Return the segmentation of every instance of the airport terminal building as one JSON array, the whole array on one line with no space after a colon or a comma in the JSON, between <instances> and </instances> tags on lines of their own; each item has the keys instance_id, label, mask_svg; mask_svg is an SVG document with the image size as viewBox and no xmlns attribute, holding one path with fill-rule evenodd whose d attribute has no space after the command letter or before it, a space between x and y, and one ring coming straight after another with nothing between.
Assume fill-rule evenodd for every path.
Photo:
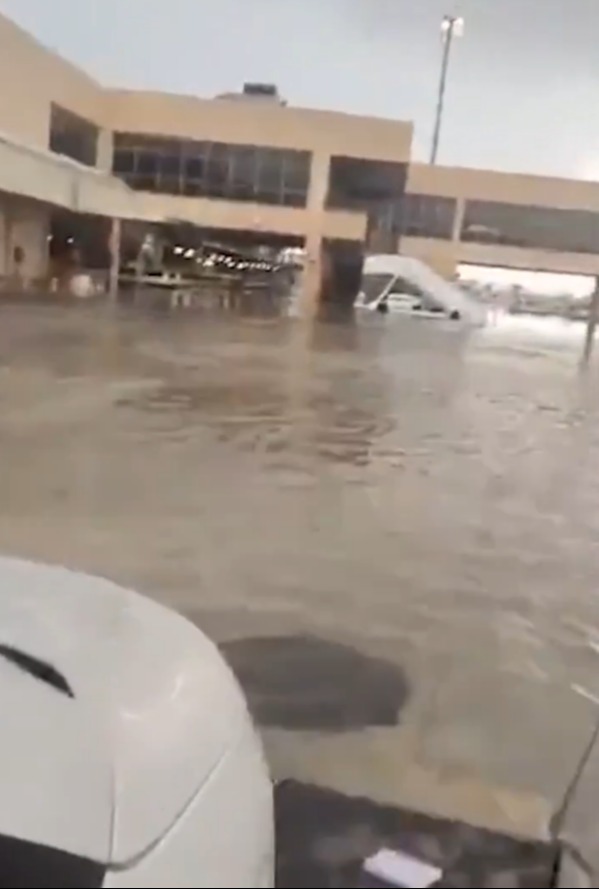
<instances>
[{"instance_id":1,"label":"airport terminal building","mask_svg":"<svg viewBox=\"0 0 599 889\"><path fill-rule=\"evenodd\" d=\"M422 259L449 277L461 263L599 275L599 183L420 164L412 161L412 123L290 107L273 90L251 85L239 94L209 99L149 92L108 89L43 46L8 19L0 16L0 70L5 87L0 96L0 279L9 280L15 273L33 281L47 274L51 242L76 221L84 234L90 219L104 226L108 246L117 220L129 221L139 227L177 228L203 237L249 244L303 246L314 261L326 250L399 251Z\"/></svg>"}]
</instances>

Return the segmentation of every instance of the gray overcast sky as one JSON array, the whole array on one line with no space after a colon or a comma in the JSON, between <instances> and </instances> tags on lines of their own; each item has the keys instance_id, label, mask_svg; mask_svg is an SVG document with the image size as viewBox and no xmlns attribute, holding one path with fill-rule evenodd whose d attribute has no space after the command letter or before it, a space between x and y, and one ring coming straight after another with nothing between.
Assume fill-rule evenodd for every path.
<instances>
[{"instance_id":1,"label":"gray overcast sky","mask_svg":"<svg viewBox=\"0 0 599 889\"><path fill-rule=\"evenodd\" d=\"M209 96L238 87L245 80L273 81L293 104L416 120L416 152L423 158L430 140L441 49L439 23L444 12L462 11L467 20L466 36L456 44L448 92L447 113L440 161L448 163L599 178L599 0L217 0L0 0L1 9L48 44L110 85L161 89Z\"/></svg>"}]
</instances>

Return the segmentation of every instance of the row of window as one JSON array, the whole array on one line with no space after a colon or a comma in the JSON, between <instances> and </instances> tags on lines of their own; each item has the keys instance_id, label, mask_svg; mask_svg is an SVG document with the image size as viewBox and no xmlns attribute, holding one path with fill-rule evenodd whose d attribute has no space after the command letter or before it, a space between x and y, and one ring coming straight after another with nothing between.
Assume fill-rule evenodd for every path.
<instances>
[{"instance_id":1,"label":"row of window","mask_svg":"<svg viewBox=\"0 0 599 889\"><path fill-rule=\"evenodd\" d=\"M330 209L355 210L370 212L378 205L394 202L400 199L404 193L408 168L408 164L377 161L339 156L332 156L331 161L326 206Z\"/></svg>"},{"instance_id":2,"label":"row of window","mask_svg":"<svg viewBox=\"0 0 599 889\"><path fill-rule=\"evenodd\" d=\"M577 253L599 253L599 213L591 211L548 208L481 201L467 201L461 235L463 241L487 244L492 243L524 248Z\"/></svg>"},{"instance_id":3,"label":"row of window","mask_svg":"<svg viewBox=\"0 0 599 889\"><path fill-rule=\"evenodd\" d=\"M310 152L214 142L202 142L120 133L115 135L113 171L135 189L171 194L300 207L307 206L312 156ZM401 194L405 183L405 165L382 164L339 157L333 159L327 204L331 206L369 210L376 218L374 226L406 236L452 240L458 204L455 198L416 194ZM551 209L484 201L467 201L460 236L464 242L493 243L528 248L580 253L599 253L599 214L588 211ZM64 122L61 137L66 137Z\"/></svg>"},{"instance_id":4,"label":"row of window","mask_svg":"<svg viewBox=\"0 0 599 889\"><path fill-rule=\"evenodd\" d=\"M370 215L371 231L376 232L385 232L402 236L451 240L453 235L457 203L455 199L416 194L406 194L397 199L379 203Z\"/></svg>"},{"instance_id":5,"label":"row of window","mask_svg":"<svg viewBox=\"0 0 599 889\"><path fill-rule=\"evenodd\" d=\"M113 172L135 189L178 195L204 197L298 207L306 207L310 182L311 152L268 148L250 145L235 145L224 143L152 138L130 134L116 134L113 163Z\"/></svg>"},{"instance_id":6,"label":"row of window","mask_svg":"<svg viewBox=\"0 0 599 889\"><path fill-rule=\"evenodd\" d=\"M461 241L485 244L494 244L533 249L565 252L599 254L599 213L581 210L568 210L483 201L466 201L461 233ZM400 216L399 229L404 236L443 239L452 239L457 207L456 199L425 195L407 194L396 210Z\"/></svg>"},{"instance_id":7,"label":"row of window","mask_svg":"<svg viewBox=\"0 0 599 889\"><path fill-rule=\"evenodd\" d=\"M453 236L454 224L457 208L457 199L426 195L414 194L406 194L400 209L401 215L400 232L406 236L451 240Z\"/></svg>"}]
</instances>

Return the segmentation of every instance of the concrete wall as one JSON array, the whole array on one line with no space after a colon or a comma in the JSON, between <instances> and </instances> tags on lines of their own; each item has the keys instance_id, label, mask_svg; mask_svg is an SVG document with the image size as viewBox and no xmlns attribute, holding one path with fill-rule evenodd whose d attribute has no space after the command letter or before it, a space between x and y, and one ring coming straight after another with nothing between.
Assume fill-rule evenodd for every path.
<instances>
[{"instance_id":1,"label":"concrete wall","mask_svg":"<svg viewBox=\"0 0 599 889\"><path fill-rule=\"evenodd\" d=\"M91 169L41 149L33 149L16 144L0 136L0 191L78 212L127 218L145 218L143 195L131 190L121 181L100 171Z\"/></svg>"},{"instance_id":2,"label":"concrete wall","mask_svg":"<svg viewBox=\"0 0 599 889\"><path fill-rule=\"evenodd\" d=\"M367 222L365 214L325 212L331 157L337 155L405 163L409 162L414 128L408 123L281 106L274 103L200 99L193 97L144 92L112 91L107 94L106 117L114 130L240 144L252 144L311 151L313 156L308 204L306 210L164 196L153 196L151 205L155 214L179 218L203 225L226 228L259 228L304 237L309 253L317 254L322 237L355 240L364 240Z\"/></svg>"},{"instance_id":3,"label":"concrete wall","mask_svg":"<svg viewBox=\"0 0 599 889\"><path fill-rule=\"evenodd\" d=\"M504 173L486 170L411 164L409 171L407 191L417 193L453 197L459 200L474 199L565 209L583 209L599 211L599 183L578 180Z\"/></svg>"},{"instance_id":4,"label":"concrete wall","mask_svg":"<svg viewBox=\"0 0 599 889\"><path fill-rule=\"evenodd\" d=\"M51 102L56 102L67 109L100 125L104 125L104 92L96 82L81 71L46 48L6 17L0 15L0 81L2 85L0 92L0 130L28 144L42 148L48 147Z\"/></svg>"},{"instance_id":5,"label":"concrete wall","mask_svg":"<svg viewBox=\"0 0 599 889\"><path fill-rule=\"evenodd\" d=\"M411 154L413 127L408 123L322 111L288 107L267 103L203 99L194 97L150 92L108 91L106 102L107 121L114 130L164 135L185 138L308 150L327 155L336 154L382 160L407 162Z\"/></svg>"},{"instance_id":6,"label":"concrete wall","mask_svg":"<svg viewBox=\"0 0 599 889\"><path fill-rule=\"evenodd\" d=\"M450 241L436 241L431 239L415 238L402 238L400 247L401 253L422 260L434 269L441 275L447 278L452 277L455 273L459 259L458 245Z\"/></svg>"},{"instance_id":7,"label":"concrete wall","mask_svg":"<svg viewBox=\"0 0 599 889\"><path fill-rule=\"evenodd\" d=\"M453 274L459 263L512 267L517 269L599 275L599 256L591 254L580 254L488 244L466 243L460 240L461 223L466 200L485 200L524 205L565 209L589 210L599 212L599 183L556 178L502 173L494 171L411 164L409 171L407 191L415 193L457 198L457 206L453 242L419 238L402 238L401 252L423 259L445 276Z\"/></svg>"},{"instance_id":8,"label":"concrete wall","mask_svg":"<svg viewBox=\"0 0 599 889\"><path fill-rule=\"evenodd\" d=\"M14 261L14 247L21 247L24 253L24 261L20 268L21 276L26 279L42 278L47 272L48 256L49 208L34 202L0 193L0 278L9 278L17 274L19 270Z\"/></svg>"},{"instance_id":9,"label":"concrete wall","mask_svg":"<svg viewBox=\"0 0 599 889\"><path fill-rule=\"evenodd\" d=\"M537 271L595 275L599 275L599 254L589 254L567 253L555 251L510 247L501 245L496 246L461 242L457 246L457 262L478 265L487 265Z\"/></svg>"},{"instance_id":10,"label":"concrete wall","mask_svg":"<svg viewBox=\"0 0 599 889\"><path fill-rule=\"evenodd\" d=\"M314 229L321 237L347 240L364 241L367 221L365 214L339 211L324 211L317 219L307 214L305 210L287 207L277 207L243 202L237 203L219 200L139 193L138 213L141 218L173 220L187 222L201 227L242 231L250 230L279 233L308 240Z\"/></svg>"},{"instance_id":11,"label":"concrete wall","mask_svg":"<svg viewBox=\"0 0 599 889\"><path fill-rule=\"evenodd\" d=\"M452 242L421 238L402 238L400 248L402 253L421 259L445 277L452 277L460 264L486 265L536 271L599 275L599 255L589 254L578 254L518 248L499 245L487 245L461 242L457 240Z\"/></svg>"}]
</instances>

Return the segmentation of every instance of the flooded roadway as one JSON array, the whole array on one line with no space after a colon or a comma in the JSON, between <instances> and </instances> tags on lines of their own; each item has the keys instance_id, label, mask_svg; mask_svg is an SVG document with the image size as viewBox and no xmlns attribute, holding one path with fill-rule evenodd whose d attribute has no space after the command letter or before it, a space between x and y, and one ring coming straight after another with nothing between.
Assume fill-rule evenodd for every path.
<instances>
[{"instance_id":1,"label":"flooded roadway","mask_svg":"<svg viewBox=\"0 0 599 889\"><path fill-rule=\"evenodd\" d=\"M580 376L578 365L583 335L557 325L500 327L469 334L442 325L371 316L365 323L305 325L298 321L182 312L152 317L127 312L115 317L87 308L2 307L0 382L2 449L0 544L2 551L96 572L155 596L186 613L229 650L261 718L275 773L520 833L544 834L550 813L559 805L599 714L599 375Z\"/></svg>"}]
</instances>

